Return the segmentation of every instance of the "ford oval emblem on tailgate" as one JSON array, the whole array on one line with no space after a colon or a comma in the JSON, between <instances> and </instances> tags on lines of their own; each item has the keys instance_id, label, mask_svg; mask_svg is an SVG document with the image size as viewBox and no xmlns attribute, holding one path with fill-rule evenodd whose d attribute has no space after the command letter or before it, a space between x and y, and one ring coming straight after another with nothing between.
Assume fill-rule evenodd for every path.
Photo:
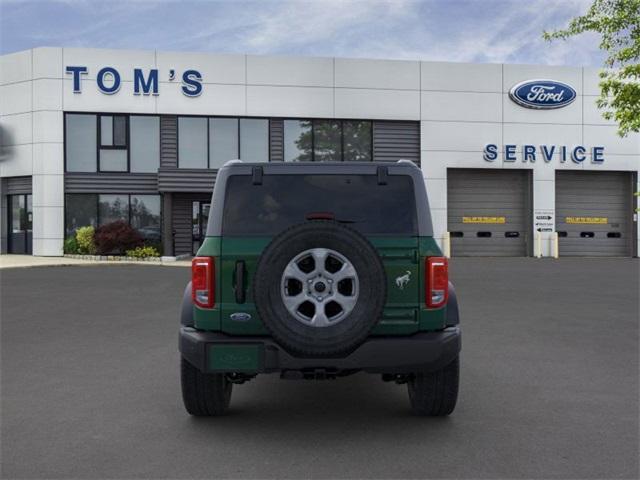
<instances>
[{"instance_id":1,"label":"ford oval emblem on tailgate","mask_svg":"<svg viewBox=\"0 0 640 480\"><path fill-rule=\"evenodd\" d=\"M250 314L245 312L235 312L237 313L232 313L229 318L233 321L242 322L246 322L250 320L252 318Z\"/></svg>"}]
</instances>

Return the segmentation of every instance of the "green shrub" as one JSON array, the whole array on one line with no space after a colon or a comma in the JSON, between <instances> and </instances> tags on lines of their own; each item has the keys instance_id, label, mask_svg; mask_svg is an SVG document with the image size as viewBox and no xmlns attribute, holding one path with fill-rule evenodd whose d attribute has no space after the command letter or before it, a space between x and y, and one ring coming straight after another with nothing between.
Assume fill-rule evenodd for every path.
<instances>
[{"instance_id":1,"label":"green shrub","mask_svg":"<svg viewBox=\"0 0 640 480\"><path fill-rule=\"evenodd\" d=\"M159 257L160 255L158 251L155 247L151 246L140 246L133 249L127 250L126 255L130 257L144 258L147 257Z\"/></svg>"},{"instance_id":2,"label":"green shrub","mask_svg":"<svg viewBox=\"0 0 640 480\"><path fill-rule=\"evenodd\" d=\"M82 254L86 254L93 255L96 253L96 248L94 238L95 231L93 226L87 226L76 229L76 237L78 248L78 252Z\"/></svg>"},{"instance_id":3,"label":"green shrub","mask_svg":"<svg viewBox=\"0 0 640 480\"><path fill-rule=\"evenodd\" d=\"M76 239L75 236L70 236L65 239L64 244L64 253L67 254L77 254L78 252L78 244Z\"/></svg>"}]
</instances>

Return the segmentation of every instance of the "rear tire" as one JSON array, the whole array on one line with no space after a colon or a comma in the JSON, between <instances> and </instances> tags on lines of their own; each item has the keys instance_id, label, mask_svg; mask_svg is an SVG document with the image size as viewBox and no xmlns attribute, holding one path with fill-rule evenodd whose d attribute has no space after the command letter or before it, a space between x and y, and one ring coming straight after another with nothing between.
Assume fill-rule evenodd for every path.
<instances>
[{"instance_id":1,"label":"rear tire","mask_svg":"<svg viewBox=\"0 0 640 480\"><path fill-rule=\"evenodd\" d=\"M459 356L454 361L436 372L422 372L414 374L408 383L408 391L412 411L415 415L426 416L445 416L451 414L455 408L458 394L459 378Z\"/></svg>"},{"instance_id":2,"label":"rear tire","mask_svg":"<svg viewBox=\"0 0 640 480\"><path fill-rule=\"evenodd\" d=\"M233 384L227 380L225 374L209 374L203 373L183 358L181 358L181 379L182 393L184 405L188 413L195 416L218 416L223 415L227 412L230 402Z\"/></svg>"}]
</instances>

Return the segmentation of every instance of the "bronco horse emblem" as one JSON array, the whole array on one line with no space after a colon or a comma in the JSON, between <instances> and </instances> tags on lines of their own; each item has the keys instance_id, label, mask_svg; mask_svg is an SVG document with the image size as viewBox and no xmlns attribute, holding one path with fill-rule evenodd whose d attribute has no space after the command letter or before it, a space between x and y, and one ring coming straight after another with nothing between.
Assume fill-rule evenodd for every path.
<instances>
[{"instance_id":1,"label":"bronco horse emblem","mask_svg":"<svg viewBox=\"0 0 640 480\"><path fill-rule=\"evenodd\" d=\"M406 271L406 274L398 277L394 280L397 286L400 290L403 290L404 288L408 283L410 281L411 271Z\"/></svg>"}]
</instances>

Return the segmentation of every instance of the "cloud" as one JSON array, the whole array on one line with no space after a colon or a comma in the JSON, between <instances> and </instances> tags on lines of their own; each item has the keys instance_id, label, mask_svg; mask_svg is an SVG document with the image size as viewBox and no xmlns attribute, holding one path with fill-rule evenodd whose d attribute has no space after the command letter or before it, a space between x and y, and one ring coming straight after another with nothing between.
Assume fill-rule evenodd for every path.
<instances>
[{"instance_id":1,"label":"cloud","mask_svg":"<svg viewBox=\"0 0 640 480\"><path fill-rule=\"evenodd\" d=\"M152 0L97 2L85 0L65 0L46 2L4 0L1 6L2 51L7 52L43 45L154 49L266 54L286 54L454 61L600 65L603 55L597 49L598 37L588 35L566 41L546 42L541 39L542 30L562 27L573 17L586 11L592 0L536 0L525 2L518 0L451 0L447 1L379 0L198 1L190 0L181 2Z\"/></svg>"}]
</instances>

